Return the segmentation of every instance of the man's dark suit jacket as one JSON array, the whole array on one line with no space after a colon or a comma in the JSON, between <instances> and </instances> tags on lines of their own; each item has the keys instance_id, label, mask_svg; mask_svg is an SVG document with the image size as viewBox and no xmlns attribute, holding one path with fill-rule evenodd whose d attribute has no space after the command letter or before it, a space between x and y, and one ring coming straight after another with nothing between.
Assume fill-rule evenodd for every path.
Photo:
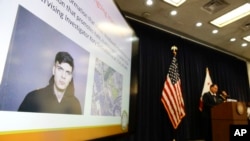
<instances>
[{"instance_id":1,"label":"man's dark suit jacket","mask_svg":"<svg viewBox=\"0 0 250 141\"><path fill-rule=\"evenodd\" d=\"M203 96L202 99L203 97L203 116L209 118L211 117L211 111L212 107L221 103L221 101L217 95L215 96L213 96L210 92L206 92Z\"/></svg>"}]
</instances>

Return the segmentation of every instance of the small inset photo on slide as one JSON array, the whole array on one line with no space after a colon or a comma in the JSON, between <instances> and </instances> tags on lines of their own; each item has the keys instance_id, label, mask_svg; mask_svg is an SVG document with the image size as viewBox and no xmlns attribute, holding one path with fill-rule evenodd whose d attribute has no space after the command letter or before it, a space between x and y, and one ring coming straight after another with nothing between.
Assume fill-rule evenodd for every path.
<instances>
[{"instance_id":1,"label":"small inset photo on slide","mask_svg":"<svg viewBox=\"0 0 250 141\"><path fill-rule=\"evenodd\" d=\"M122 95L123 75L104 62L97 58L96 61L95 65L94 78L93 92L92 97L91 111L91 115L106 116L121 116L121 111Z\"/></svg>"}]
</instances>

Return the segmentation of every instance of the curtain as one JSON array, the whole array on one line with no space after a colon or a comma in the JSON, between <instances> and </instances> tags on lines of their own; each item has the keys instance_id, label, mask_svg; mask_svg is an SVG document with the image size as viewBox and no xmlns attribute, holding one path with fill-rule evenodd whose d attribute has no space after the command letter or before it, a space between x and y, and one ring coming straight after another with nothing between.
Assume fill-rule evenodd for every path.
<instances>
[{"instance_id":1,"label":"curtain","mask_svg":"<svg viewBox=\"0 0 250 141\"><path fill-rule=\"evenodd\" d=\"M202 125L201 114L198 108L206 71L206 67L208 67L213 82L218 84L219 88L219 91L226 90L231 97L240 101L250 101L248 79L246 62L237 58L210 48L204 46L162 31L134 21L129 21L130 24L139 38L139 93L137 97L137 116L135 136L135 140L140 141L151 141L158 140L171 141L175 139L178 141L183 141L197 139L202 139ZM160 100L163 86L173 54L170 48L174 45L178 47L176 59L178 60L183 96L185 104L186 115L177 129L178 130L174 130L166 112Z\"/></svg>"}]
</instances>

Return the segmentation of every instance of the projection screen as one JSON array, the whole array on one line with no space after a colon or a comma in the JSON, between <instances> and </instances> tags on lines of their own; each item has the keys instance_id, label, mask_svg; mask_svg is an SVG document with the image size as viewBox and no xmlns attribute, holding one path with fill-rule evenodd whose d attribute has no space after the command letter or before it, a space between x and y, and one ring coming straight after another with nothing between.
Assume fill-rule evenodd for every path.
<instances>
[{"instance_id":1,"label":"projection screen","mask_svg":"<svg viewBox=\"0 0 250 141\"><path fill-rule=\"evenodd\" d=\"M50 136L60 140L84 140L128 132L129 116L129 105L132 51L132 40L134 33L112 0L34 0L30 1L26 0L0 0L0 46L0 136L0 140L19 140L24 137L27 140L51 140ZM63 67L64 63L56 60L56 54L61 52L68 53L73 59L73 66L66 64L69 69ZM70 75L69 82L73 84L71 93L67 93L69 89L64 81ZM57 87L58 82L61 86L65 85L66 90ZM57 76L57 71L63 72L62 76ZM61 91L63 95L60 97Z\"/></svg>"}]
</instances>

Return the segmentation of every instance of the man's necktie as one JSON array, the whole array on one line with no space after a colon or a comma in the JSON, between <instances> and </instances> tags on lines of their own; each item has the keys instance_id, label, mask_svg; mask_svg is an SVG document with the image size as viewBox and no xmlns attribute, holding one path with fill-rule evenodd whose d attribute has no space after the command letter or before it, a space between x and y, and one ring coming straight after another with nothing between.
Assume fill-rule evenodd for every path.
<instances>
[{"instance_id":1,"label":"man's necktie","mask_svg":"<svg viewBox=\"0 0 250 141\"><path fill-rule=\"evenodd\" d=\"M214 94L213 97L216 104L216 96Z\"/></svg>"}]
</instances>

